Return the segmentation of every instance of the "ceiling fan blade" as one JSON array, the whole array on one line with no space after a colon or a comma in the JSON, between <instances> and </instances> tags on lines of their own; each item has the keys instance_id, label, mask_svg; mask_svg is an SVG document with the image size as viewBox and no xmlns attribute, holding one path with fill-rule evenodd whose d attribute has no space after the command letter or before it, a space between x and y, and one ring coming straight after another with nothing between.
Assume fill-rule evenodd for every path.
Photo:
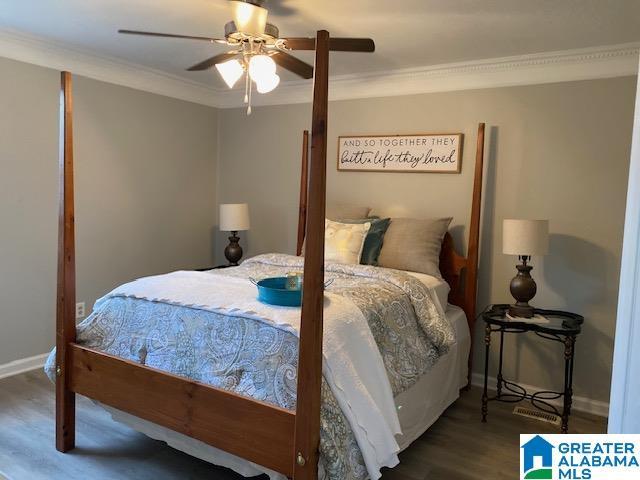
<instances>
[{"instance_id":1,"label":"ceiling fan blade","mask_svg":"<svg viewBox=\"0 0 640 480\"><path fill-rule=\"evenodd\" d=\"M375 44L373 40L368 38L330 38L330 50L335 51L358 52L375 52Z\"/></svg>"},{"instance_id":2,"label":"ceiling fan blade","mask_svg":"<svg viewBox=\"0 0 640 480\"><path fill-rule=\"evenodd\" d=\"M285 52L277 51L271 58L280 66L292 72L305 79L309 79L313 78L314 67L307 63Z\"/></svg>"},{"instance_id":3,"label":"ceiling fan blade","mask_svg":"<svg viewBox=\"0 0 640 480\"><path fill-rule=\"evenodd\" d=\"M295 50L315 50L315 38L309 38L294 37L290 38L283 38L285 45L288 49Z\"/></svg>"},{"instance_id":4,"label":"ceiling fan blade","mask_svg":"<svg viewBox=\"0 0 640 480\"><path fill-rule=\"evenodd\" d=\"M333 51L360 52L375 52L375 43L372 39L364 38L332 38L330 40L330 50ZM315 50L315 38L303 38L297 37L295 38L284 38L285 44L291 50Z\"/></svg>"},{"instance_id":5,"label":"ceiling fan blade","mask_svg":"<svg viewBox=\"0 0 640 480\"><path fill-rule=\"evenodd\" d=\"M213 67L216 63L222 63L236 56L238 54L237 50L216 55L187 69L189 71L199 71L206 70Z\"/></svg>"},{"instance_id":6,"label":"ceiling fan blade","mask_svg":"<svg viewBox=\"0 0 640 480\"><path fill-rule=\"evenodd\" d=\"M174 34L140 31L122 29L118 29L118 33L124 34L137 35L159 37L170 38L174 38L207 41L213 43L213 42L226 44L227 40L214 38L197 36L193 36Z\"/></svg>"}]
</instances>

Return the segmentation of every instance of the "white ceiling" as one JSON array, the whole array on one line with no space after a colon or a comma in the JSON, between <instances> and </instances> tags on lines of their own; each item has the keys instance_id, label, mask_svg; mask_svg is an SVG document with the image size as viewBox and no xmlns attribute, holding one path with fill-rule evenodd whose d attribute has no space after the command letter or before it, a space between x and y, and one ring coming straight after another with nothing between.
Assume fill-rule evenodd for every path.
<instances>
[{"instance_id":1,"label":"white ceiling","mask_svg":"<svg viewBox=\"0 0 640 480\"><path fill-rule=\"evenodd\" d=\"M316 29L325 28L334 36L368 36L376 41L377 49L374 54L332 53L332 74L338 75L392 70L413 67L640 41L640 0L333 0L268 0L265 5L270 11L269 21L279 27L282 36L313 36ZM224 46L195 41L124 36L116 33L117 28L125 28L194 35L221 36L224 23L230 20L227 0L0 0L0 28L6 28L52 40L67 46L141 65L207 85L222 86L213 72L185 72L185 68L224 50ZM296 56L312 63L312 53L296 51ZM296 79L291 75L283 75L284 80Z\"/></svg>"}]
</instances>

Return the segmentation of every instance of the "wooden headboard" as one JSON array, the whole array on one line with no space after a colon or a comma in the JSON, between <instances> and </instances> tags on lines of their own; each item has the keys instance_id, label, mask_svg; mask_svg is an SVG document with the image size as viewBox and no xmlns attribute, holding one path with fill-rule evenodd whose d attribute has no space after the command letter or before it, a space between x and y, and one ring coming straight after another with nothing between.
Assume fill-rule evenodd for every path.
<instances>
[{"instance_id":1,"label":"wooden headboard","mask_svg":"<svg viewBox=\"0 0 640 480\"><path fill-rule=\"evenodd\" d=\"M478 270L481 198L483 179L485 124L481 122L478 127L477 142L471 211L469 227L469 237L466 257L459 254L455 251L451 234L447 232L443 240L439 265L442 275L450 286L449 303L457 306L464 310L472 337L472 346L475 326L476 312L477 278ZM303 137L297 243L297 255L301 255L305 235L307 207L309 131L304 130ZM469 364L472 357L470 353Z\"/></svg>"}]
</instances>

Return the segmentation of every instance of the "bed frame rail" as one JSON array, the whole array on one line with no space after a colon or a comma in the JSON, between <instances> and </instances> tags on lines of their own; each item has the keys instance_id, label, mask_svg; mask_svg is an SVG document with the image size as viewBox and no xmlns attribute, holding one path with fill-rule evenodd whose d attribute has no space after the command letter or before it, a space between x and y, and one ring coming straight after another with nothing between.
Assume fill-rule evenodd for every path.
<instances>
[{"instance_id":1,"label":"bed frame rail","mask_svg":"<svg viewBox=\"0 0 640 480\"><path fill-rule=\"evenodd\" d=\"M316 479L319 454L322 367L324 281L324 229L325 221L328 96L329 34L326 30L317 32L312 115L311 148L310 162L308 166L309 178L306 210L306 232L307 242L304 269L297 386L297 403L295 433L295 453L294 476L295 480L307 480Z\"/></svg>"},{"instance_id":2,"label":"bed frame rail","mask_svg":"<svg viewBox=\"0 0 640 480\"><path fill-rule=\"evenodd\" d=\"M75 396L70 387L69 380L68 346L76 340L75 305L75 231L72 114L73 110L72 91L72 80L70 72L62 72L61 76L59 132L59 216L58 239L57 292L56 319L56 449L63 453L75 447Z\"/></svg>"},{"instance_id":3,"label":"bed frame rail","mask_svg":"<svg viewBox=\"0 0 640 480\"><path fill-rule=\"evenodd\" d=\"M148 367L72 343L69 347L70 387L74 392L89 397L102 403L196 439L291 477L293 473L293 445L295 416L294 412Z\"/></svg>"}]
</instances>

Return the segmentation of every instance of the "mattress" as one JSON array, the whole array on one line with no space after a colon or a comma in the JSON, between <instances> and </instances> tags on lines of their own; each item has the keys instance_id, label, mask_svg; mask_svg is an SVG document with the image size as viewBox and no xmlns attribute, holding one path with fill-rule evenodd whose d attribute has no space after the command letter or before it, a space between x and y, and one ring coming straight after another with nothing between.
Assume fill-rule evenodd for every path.
<instances>
[{"instance_id":1,"label":"mattress","mask_svg":"<svg viewBox=\"0 0 640 480\"><path fill-rule=\"evenodd\" d=\"M446 409L450 405L458 398L460 389L467 383L467 358L470 347L470 334L464 312L460 308L448 305L445 313L447 319L453 326L456 333L456 342L444 356L410 388L397 396L395 401L403 434L397 438L401 451L406 448L432 425ZM227 467L246 477L256 476L265 473L273 480L285 480L283 475L166 428L120 411L103 405L116 421L120 422L152 438L166 442L171 447L213 464Z\"/></svg>"}]
</instances>

